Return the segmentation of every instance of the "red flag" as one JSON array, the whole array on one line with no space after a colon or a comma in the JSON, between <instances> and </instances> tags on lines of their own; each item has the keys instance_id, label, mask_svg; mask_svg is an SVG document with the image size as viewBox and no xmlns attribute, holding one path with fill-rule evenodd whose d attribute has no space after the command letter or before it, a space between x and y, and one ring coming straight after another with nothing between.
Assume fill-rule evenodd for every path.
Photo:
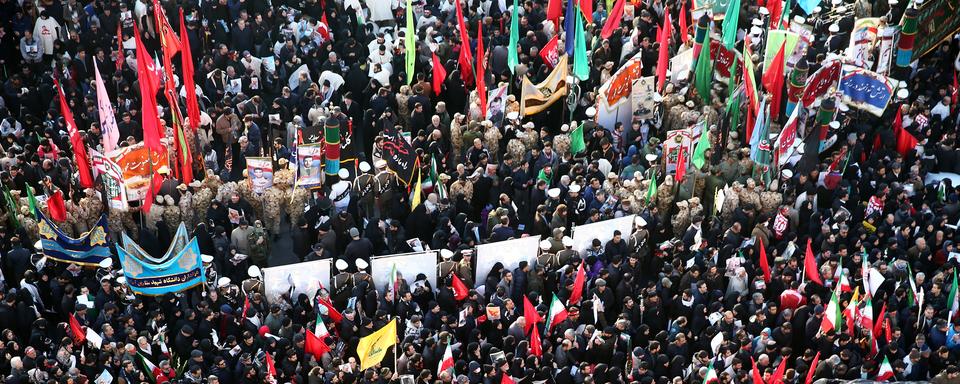
<instances>
[{"instance_id":1,"label":"red flag","mask_svg":"<svg viewBox=\"0 0 960 384\"><path fill-rule=\"evenodd\" d=\"M267 374L275 378L277 377L277 372L275 366L274 361L270 353L266 353L265 356L265 360L267 367Z\"/></svg>"},{"instance_id":2,"label":"red flag","mask_svg":"<svg viewBox=\"0 0 960 384\"><path fill-rule=\"evenodd\" d=\"M247 317L246 315L248 310L251 306L248 295L244 297L244 302L241 317L245 319Z\"/></svg>"},{"instance_id":3,"label":"red flag","mask_svg":"<svg viewBox=\"0 0 960 384\"><path fill-rule=\"evenodd\" d=\"M558 40L559 34L555 34L546 44L540 51L540 55L546 65L551 69L555 67L559 60L560 55L558 51Z\"/></svg>"},{"instance_id":4,"label":"red flag","mask_svg":"<svg viewBox=\"0 0 960 384\"><path fill-rule=\"evenodd\" d=\"M782 7L783 9L782 0L767 0L767 7L769 11L770 19L770 30L777 29L783 12Z\"/></svg>"},{"instance_id":5,"label":"red flag","mask_svg":"<svg viewBox=\"0 0 960 384\"><path fill-rule=\"evenodd\" d=\"M585 263L581 262L576 273L574 282L574 286L571 292L568 302L570 304L575 304L579 302L582 296L585 282L585 275L584 264Z\"/></svg>"},{"instance_id":6,"label":"red flag","mask_svg":"<svg viewBox=\"0 0 960 384\"><path fill-rule=\"evenodd\" d=\"M502 375L501 384L515 384L515 382L510 375L506 373L502 373Z\"/></svg>"},{"instance_id":7,"label":"red flag","mask_svg":"<svg viewBox=\"0 0 960 384\"><path fill-rule=\"evenodd\" d=\"M340 323L343 319L342 315L333 305L328 298L319 298L317 302L327 308L328 312L328 315L334 323Z\"/></svg>"},{"instance_id":8,"label":"red flag","mask_svg":"<svg viewBox=\"0 0 960 384\"><path fill-rule=\"evenodd\" d=\"M464 283L460 280L458 276L454 273L455 274L451 274L452 278L452 287L454 291L454 296L456 301L461 301L467 298L468 294L468 289Z\"/></svg>"},{"instance_id":9,"label":"red flag","mask_svg":"<svg viewBox=\"0 0 960 384\"><path fill-rule=\"evenodd\" d=\"M764 381L760 372L759 371L758 366L754 360L752 356L751 355L752 369L752 377L753 383L765 384L764 383Z\"/></svg>"},{"instance_id":10,"label":"red flag","mask_svg":"<svg viewBox=\"0 0 960 384\"><path fill-rule=\"evenodd\" d=\"M817 262L813 253L810 239L809 238L805 255L804 264L805 276L811 280L819 285L823 286L819 271Z\"/></svg>"},{"instance_id":11,"label":"red flag","mask_svg":"<svg viewBox=\"0 0 960 384\"><path fill-rule=\"evenodd\" d=\"M81 344L85 342L86 338L86 334L76 318L72 312L69 316L69 322L70 330L72 334L73 338L75 344Z\"/></svg>"},{"instance_id":12,"label":"red flag","mask_svg":"<svg viewBox=\"0 0 960 384\"><path fill-rule=\"evenodd\" d=\"M783 384L783 377L785 373L786 366L788 365L786 361L782 361L777 367L775 371L771 377L770 382L772 384Z\"/></svg>"},{"instance_id":13,"label":"red flag","mask_svg":"<svg viewBox=\"0 0 960 384\"><path fill-rule=\"evenodd\" d=\"M562 0L549 0L548 4L547 11L546 19L554 22L554 27L559 27L559 18L561 17L563 4Z\"/></svg>"},{"instance_id":14,"label":"red flag","mask_svg":"<svg viewBox=\"0 0 960 384\"><path fill-rule=\"evenodd\" d=\"M781 309L789 309L794 310L800 306L806 304L806 298L801 294L797 291L792 289L787 289L781 293L780 298L780 305Z\"/></svg>"},{"instance_id":15,"label":"red flag","mask_svg":"<svg viewBox=\"0 0 960 384\"><path fill-rule=\"evenodd\" d=\"M885 340L888 344L892 339L892 330L891 323L889 318L885 319L884 320L883 324Z\"/></svg>"},{"instance_id":16,"label":"red flag","mask_svg":"<svg viewBox=\"0 0 960 384\"><path fill-rule=\"evenodd\" d=\"M782 91L784 83L785 44L786 43L782 43L769 68L766 68L762 79L762 83L766 90L772 94L770 109L770 119L777 119L780 113L782 97Z\"/></svg>"},{"instance_id":17,"label":"red flag","mask_svg":"<svg viewBox=\"0 0 960 384\"><path fill-rule=\"evenodd\" d=\"M142 127L145 146L150 154L151 169L153 165L153 153L160 154L167 150L160 143L160 138L163 134L157 110L156 93L159 86L159 79L155 70L155 65L141 39L137 25L134 22L134 33L136 41L136 50L137 68L141 98ZM142 210L149 212L153 202L156 188L148 188L147 194L143 202ZM152 169L154 176L153 185L159 188L157 169Z\"/></svg>"},{"instance_id":18,"label":"red flag","mask_svg":"<svg viewBox=\"0 0 960 384\"><path fill-rule=\"evenodd\" d=\"M307 328L306 333L304 351L311 354L319 361L321 357L324 353L331 351L331 349L323 340Z\"/></svg>"},{"instance_id":19,"label":"red flag","mask_svg":"<svg viewBox=\"0 0 960 384\"><path fill-rule=\"evenodd\" d=\"M877 338L881 331L885 322L886 312L886 303L883 303L879 315L874 322L874 326L872 330L872 334L875 339Z\"/></svg>"},{"instance_id":20,"label":"red flag","mask_svg":"<svg viewBox=\"0 0 960 384\"><path fill-rule=\"evenodd\" d=\"M669 54L670 42L672 34L672 24L669 12L665 12L664 26L658 37L659 46L657 68L657 87L658 91L662 91L666 81L667 70L669 65ZM619 1L618 4L622 4L622 0Z\"/></svg>"},{"instance_id":21,"label":"red flag","mask_svg":"<svg viewBox=\"0 0 960 384\"><path fill-rule=\"evenodd\" d=\"M485 64L486 60L485 55L485 51L483 43L483 38L482 23L478 23L478 33L476 71L476 88L479 98L481 112L481 116L486 116L487 108L487 96L485 80Z\"/></svg>"},{"instance_id":22,"label":"red flag","mask_svg":"<svg viewBox=\"0 0 960 384\"><path fill-rule=\"evenodd\" d=\"M182 7L180 10L180 32L182 69L183 73L182 79L185 90L187 111L190 122L190 127L195 131L199 128L200 114L200 110L196 93L194 78L194 64L192 58L192 53Z\"/></svg>"},{"instance_id":23,"label":"red flag","mask_svg":"<svg viewBox=\"0 0 960 384\"><path fill-rule=\"evenodd\" d=\"M687 5L687 1L683 0L683 3L680 11L679 18L680 37L682 42L685 44L688 42L689 36L688 37L689 22L687 16L688 12Z\"/></svg>"},{"instance_id":24,"label":"red flag","mask_svg":"<svg viewBox=\"0 0 960 384\"><path fill-rule=\"evenodd\" d=\"M325 10L322 15L321 20L316 30L320 34L322 41L330 41L331 39L329 24L327 18Z\"/></svg>"},{"instance_id":25,"label":"red flag","mask_svg":"<svg viewBox=\"0 0 960 384\"><path fill-rule=\"evenodd\" d=\"M441 91L441 87L444 81L447 76L447 72L443 65L440 61L439 57L434 53L432 56L432 62L433 66L432 73L432 86L434 94L438 96Z\"/></svg>"},{"instance_id":26,"label":"red flag","mask_svg":"<svg viewBox=\"0 0 960 384\"><path fill-rule=\"evenodd\" d=\"M69 135L70 142L72 147L80 183L83 188L89 188L93 186L93 177L91 173L89 160L87 153L86 146L77 128L74 118L58 80L55 77L54 81L58 91L60 109Z\"/></svg>"},{"instance_id":27,"label":"red flag","mask_svg":"<svg viewBox=\"0 0 960 384\"><path fill-rule=\"evenodd\" d=\"M622 19L624 6L624 0L617 0L610 14L605 23L601 32L601 38L608 39L619 27ZM666 18L669 20L669 13L667 12ZM669 22L665 20L665 24L669 24Z\"/></svg>"},{"instance_id":28,"label":"red flag","mask_svg":"<svg viewBox=\"0 0 960 384\"><path fill-rule=\"evenodd\" d=\"M685 174L687 165L686 164L686 159L685 152L682 147L679 151L676 169L675 177L675 181L681 182Z\"/></svg>"},{"instance_id":29,"label":"red flag","mask_svg":"<svg viewBox=\"0 0 960 384\"><path fill-rule=\"evenodd\" d=\"M581 13L582 13L586 23L588 24L593 22L593 15L592 17L593 9L593 0L578 0L580 8Z\"/></svg>"},{"instance_id":30,"label":"red flag","mask_svg":"<svg viewBox=\"0 0 960 384\"><path fill-rule=\"evenodd\" d=\"M764 281L769 284L771 280L771 272L768 259L766 253L763 241L759 238L759 255L760 261L759 263L764 275Z\"/></svg>"},{"instance_id":31,"label":"red flag","mask_svg":"<svg viewBox=\"0 0 960 384\"><path fill-rule=\"evenodd\" d=\"M531 354L538 357L542 357L542 350L541 339L537 327L534 327L530 337L530 350Z\"/></svg>"},{"instance_id":32,"label":"red flag","mask_svg":"<svg viewBox=\"0 0 960 384\"><path fill-rule=\"evenodd\" d=\"M160 6L159 0L155 0L153 1L155 13L156 24L159 28L159 35L164 55L171 59L181 48L179 38L174 33L166 16L165 11L162 6ZM168 70L172 73L172 69Z\"/></svg>"},{"instance_id":33,"label":"red flag","mask_svg":"<svg viewBox=\"0 0 960 384\"><path fill-rule=\"evenodd\" d=\"M895 134L896 144L896 151L906 157L918 144L918 140L909 132L903 127L901 109L898 109L897 114L894 121L893 128Z\"/></svg>"},{"instance_id":34,"label":"red flag","mask_svg":"<svg viewBox=\"0 0 960 384\"><path fill-rule=\"evenodd\" d=\"M49 212L50 217L54 220L58 222L64 222L66 219L66 210L62 193L58 188L47 200L47 204Z\"/></svg>"},{"instance_id":35,"label":"red flag","mask_svg":"<svg viewBox=\"0 0 960 384\"><path fill-rule=\"evenodd\" d=\"M466 85L472 84L473 80L473 71L472 67L473 59L470 49L470 40L465 22L463 17L462 8L460 4L460 0L455 0L456 8L456 12L461 41L460 46L460 51L458 60L461 78Z\"/></svg>"},{"instance_id":36,"label":"red flag","mask_svg":"<svg viewBox=\"0 0 960 384\"><path fill-rule=\"evenodd\" d=\"M541 319L541 317L527 297L528 296L524 295L524 317L526 321L525 332L529 331L531 327L536 328L535 326Z\"/></svg>"},{"instance_id":37,"label":"red flag","mask_svg":"<svg viewBox=\"0 0 960 384\"><path fill-rule=\"evenodd\" d=\"M122 69L123 63L125 60L123 45L122 27L122 23L117 23L117 30L116 34L118 42L118 51L116 61L116 70L119 71Z\"/></svg>"},{"instance_id":38,"label":"red flag","mask_svg":"<svg viewBox=\"0 0 960 384\"><path fill-rule=\"evenodd\" d=\"M820 356L820 352L817 352L809 368L808 369L805 381L805 384L811 384L813 381L814 374L816 370L819 360Z\"/></svg>"}]
</instances>

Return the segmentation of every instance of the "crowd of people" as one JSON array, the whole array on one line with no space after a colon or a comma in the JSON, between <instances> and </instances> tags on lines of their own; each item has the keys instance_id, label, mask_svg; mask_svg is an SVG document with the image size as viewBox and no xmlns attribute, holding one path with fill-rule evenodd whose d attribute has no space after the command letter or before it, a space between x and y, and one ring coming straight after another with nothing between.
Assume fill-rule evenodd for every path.
<instances>
[{"instance_id":1,"label":"crowd of people","mask_svg":"<svg viewBox=\"0 0 960 384\"><path fill-rule=\"evenodd\" d=\"M657 76L664 60L702 43L696 32L701 2L649 0L612 1L306 0L131 1L127 0L0 0L0 148L0 180L5 190L0 238L0 373L5 383L538 383L808 383L821 379L960 383L960 325L957 286L960 210L957 91L959 39L950 37L927 52L912 52L915 65L891 74L904 86L878 116L837 99L834 117L813 123L833 100L831 92L807 109L798 160L758 162L753 150L770 142L749 137L751 105L738 89L759 83L761 106L775 100L765 74L748 81L742 66L733 66L733 81L702 77L699 62L658 91L655 112L610 126L599 123L600 89L630 58L640 58L640 76ZM163 296L133 295L115 261L95 267L43 259L36 210L49 214L60 195L67 216L55 220L60 231L80 237L107 215L111 246L126 232L154 256L160 257L183 222L204 254L206 284ZM854 35L854 20L875 17L884 25L899 26L912 1L806 1L734 1L724 17L715 13L705 35L739 54L760 50L772 13L808 26L811 40L800 56L813 74L828 57L843 56ZM156 97L171 165L159 168L151 203L114 207L103 182L84 189L83 173L97 166L80 153L130 147L146 140L143 86L143 49L160 60L170 32L191 55L196 71L188 83L178 53L172 63L172 97ZM325 176L321 185L306 189L299 181L313 168L299 160L297 146L322 140L303 133L335 121L348 132L356 167ZM259 268L319 259L331 259L333 277L318 290L268 300ZM402 276L399 283L378 288L369 272L370 258L423 249L440 250L436 286L425 276ZM553 51L584 43L587 55L570 55L569 95L531 114L523 91L553 73ZM541 238L540 253L513 268L497 265L477 282L475 245L531 236ZM577 226L635 216L633 229L579 251L570 237ZM396 347L369 368L358 351L360 340L393 322L399 326ZM668 160L667 132L694 127L701 131L695 151ZM396 168L391 130L409 135L415 170ZM95 76L102 76L118 132L106 132ZM273 182L247 175L247 158L270 158ZM767 112L771 137L785 128L789 114ZM865 61L870 67L883 59L879 43ZM184 145L194 149L190 159L177 162ZM490 100L476 90L507 90ZM195 93L200 113L187 111ZM762 54L747 58L764 70ZM316 334L327 348L315 349Z\"/></svg>"}]
</instances>

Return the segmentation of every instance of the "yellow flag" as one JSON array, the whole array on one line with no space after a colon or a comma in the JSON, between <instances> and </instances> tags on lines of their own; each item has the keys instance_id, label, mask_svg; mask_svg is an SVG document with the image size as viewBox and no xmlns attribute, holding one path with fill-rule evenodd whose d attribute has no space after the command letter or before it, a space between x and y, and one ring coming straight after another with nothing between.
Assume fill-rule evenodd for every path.
<instances>
[{"instance_id":1,"label":"yellow flag","mask_svg":"<svg viewBox=\"0 0 960 384\"><path fill-rule=\"evenodd\" d=\"M361 339L357 347L357 353L360 358L361 366L361 370L365 370L381 362L390 347L395 345L397 340L397 327L395 319L374 333Z\"/></svg>"},{"instance_id":2,"label":"yellow flag","mask_svg":"<svg viewBox=\"0 0 960 384\"><path fill-rule=\"evenodd\" d=\"M420 205L421 201L422 187L422 173L419 169L419 160L416 164L418 177L416 183L414 187L414 192L411 201L411 211L413 211L416 207Z\"/></svg>"}]
</instances>

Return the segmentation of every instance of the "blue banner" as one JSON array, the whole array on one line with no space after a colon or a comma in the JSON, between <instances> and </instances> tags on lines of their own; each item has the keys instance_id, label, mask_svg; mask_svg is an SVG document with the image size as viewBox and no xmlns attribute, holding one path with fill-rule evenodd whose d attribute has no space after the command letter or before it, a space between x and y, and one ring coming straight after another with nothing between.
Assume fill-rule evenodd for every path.
<instances>
[{"instance_id":1,"label":"blue banner","mask_svg":"<svg viewBox=\"0 0 960 384\"><path fill-rule=\"evenodd\" d=\"M107 242L107 217L103 214L94 227L89 231L83 234L78 238L72 238L63 233L55 224L44 216L42 212L37 210L39 236L41 241L43 254L50 259L66 263L75 263L82 266L96 266L103 260L112 256Z\"/></svg>"},{"instance_id":2,"label":"blue banner","mask_svg":"<svg viewBox=\"0 0 960 384\"><path fill-rule=\"evenodd\" d=\"M156 296L183 291L194 287L205 282L200 251L195 237L183 248L174 255L166 254L167 259L161 264L151 263L129 253L118 244L117 248L127 284L135 294Z\"/></svg>"},{"instance_id":3,"label":"blue banner","mask_svg":"<svg viewBox=\"0 0 960 384\"><path fill-rule=\"evenodd\" d=\"M164 255L158 258L152 256L144 250L132 239L125 233L121 233L123 250L130 256L135 258L144 263L150 264L156 268L165 266L171 262L172 258L178 254L187 247L190 240L184 223L181 223L177 230L171 243Z\"/></svg>"},{"instance_id":4,"label":"blue banner","mask_svg":"<svg viewBox=\"0 0 960 384\"><path fill-rule=\"evenodd\" d=\"M887 77L873 72L848 65L844 65L839 87L841 93L842 101L850 106L869 112L878 117L882 116L883 112L887 106L895 90L894 83Z\"/></svg>"}]
</instances>

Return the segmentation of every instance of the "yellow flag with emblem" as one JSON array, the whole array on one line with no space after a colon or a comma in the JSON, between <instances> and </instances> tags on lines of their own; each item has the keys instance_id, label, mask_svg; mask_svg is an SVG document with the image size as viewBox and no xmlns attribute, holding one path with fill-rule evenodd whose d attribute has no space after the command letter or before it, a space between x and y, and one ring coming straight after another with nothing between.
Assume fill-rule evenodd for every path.
<instances>
[{"instance_id":1,"label":"yellow flag with emblem","mask_svg":"<svg viewBox=\"0 0 960 384\"><path fill-rule=\"evenodd\" d=\"M365 370L381 362L386 354L390 347L395 345L397 341L397 324L395 319L386 325L372 334L361 339L357 347L357 353L360 358L361 366L360 370Z\"/></svg>"}]
</instances>

